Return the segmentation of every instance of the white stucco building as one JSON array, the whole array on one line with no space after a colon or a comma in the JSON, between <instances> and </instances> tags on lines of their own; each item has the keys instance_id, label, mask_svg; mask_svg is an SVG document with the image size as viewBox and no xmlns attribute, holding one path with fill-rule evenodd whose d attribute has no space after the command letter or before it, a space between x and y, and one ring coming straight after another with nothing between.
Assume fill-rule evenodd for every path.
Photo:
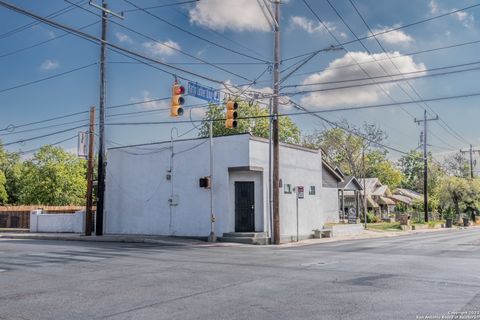
<instances>
[{"instance_id":1,"label":"white stucco building","mask_svg":"<svg viewBox=\"0 0 480 320\"><path fill-rule=\"evenodd\" d=\"M207 237L211 230L210 207L210 190L199 187L199 179L210 175L210 139L199 138L108 149L104 220L105 234L144 234ZM215 232L217 236L231 232L265 232L270 237L269 190L269 140L242 134L213 138L213 211L215 215ZM296 194L292 190L297 186L304 186L304 199L298 200L298 229L300 238L310 237L313 229L322 228L325 223L338 221L338 194L336 188L322 188L322 159L319 151L281 143L280 152L280 176L282 184L280 191L280 224L282 241L291 241L297 236Z\"/></svg>"}]
</instances>

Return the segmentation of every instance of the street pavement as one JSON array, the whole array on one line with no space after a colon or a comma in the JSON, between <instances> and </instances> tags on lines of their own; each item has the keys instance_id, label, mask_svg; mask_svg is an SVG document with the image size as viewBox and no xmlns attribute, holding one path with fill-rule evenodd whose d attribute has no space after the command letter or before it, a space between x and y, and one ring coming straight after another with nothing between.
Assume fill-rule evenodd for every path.
<instances>
[{"instance_id":1,"label":"street pavement","mask_svg":"<svg viewBox=\"0 0 480 320\"><path fill-rule=\"evenodd\" d=\"M313 244L306 246L217 246L173 246L157 244L62 241L19 239L0 239L0 319L339 319L442 319L480 319L480 229L468 229L412 234L408 236L355 240Z\"/></svg>"}]
</instances>

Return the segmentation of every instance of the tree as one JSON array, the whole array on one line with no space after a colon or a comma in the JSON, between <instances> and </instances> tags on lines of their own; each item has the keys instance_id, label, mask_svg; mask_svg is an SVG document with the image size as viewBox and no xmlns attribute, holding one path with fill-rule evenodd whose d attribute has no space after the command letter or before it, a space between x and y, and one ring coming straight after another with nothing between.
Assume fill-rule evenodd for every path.
<instances>
[{"instance_id":1,"label":"tree","mask_svg":"<svg viewBox=\"0 0 480 320\"><path fill-rule=\"evenodd\" d=\"M8 203L7 182L4 165L7 161L7 152L4 150L0 140L0 204L4 204Z\"/></svg>"},{"instance_id":2,"label":"tree","mask_svg":"<svg viewBox=\"0 0 480 320\"><path fill-rule=\"evenodd\" d=\"M65 151L61 147L44 146L37 152L31 160L25 161L21 171L20 186L20 193L19 202L23 204L64 205L80 205L84 204L86 191L86 164L85 160L77 158L76 156Z\"/></svg>"},{"instance_id":3,"label":"tree","mask_svg":"<svg viewBox=\"0 0 480 320\"><path fill-rule=\"evenodd\" d=\"M418 192L423 192L422 185L423 187L423 173L424 167L423 158L423 154L419 151L412 150L408 154L401 157L398 162L402 172L404 176L404 179L402 183L402 187L414 190Z\"/></svg>"},{"instance_id":4,"label":"tree","mask_svg":"<svg viewBox=\"0 0 480 320\"><path fill-rule=\"evenodd\" d=\"M443 162L443 166L448 174L453 176L466 178L470 177L470 167L469 163L465 157L462 153L459 152L445 158Z\"/></svg>"},{"instance_id":5,"label":"tree","mask_svg":"<svg viewBox=\"0 0 480 320\"><path fill-rule=\"evenodd\" d=\"M404 178L402 172L397 168L393 164L393 163L386 158L386 151L377 150L373 150L367 154L365 158L366 176L369 177L377 177L382 183L388 185L391 189L396 188L400 186Z\"/></svg>"},{"instance_id":6,"label":"tree","mask_svg":"<svg viewBox=\"0 0 480 320\"><path fill-rule=\"evenodd\" d=\"M317 131L310 135L304 136L303 143L305 146L316 147L321 147L332 164L338 167L348 175L353 175L358 177L363 176L362 163L362 152L364 149L366 154L372 151L376 150L377 144L385 140L387 136L384 131L374 124L364 123L362 127L360 128L350 124L344 119L340 121L339 127L323 131Z\"/></svg>"},{"instance_id":7,"label":"tree","mask_svg":"<svg viewBox=\"0 0 480 320\"><path fill-rule=\"evenodd\" d=\"M473 207L477 208L480 197L480 187L477 181L472 181L462 178L450 176L447 176L442 179L437 188L441 206L445 208L449 207L453 208L458 218L467 206Z\"/></svg>"},{"instance_id":8,"label":"tree","mask_svg":"<svg viewBox=\"0 0 480 320\"><path fill-rule=\"evenodd\" d=\"M239 119L237 127L233 129L226 129L223 121L213 121L213 136L218 136L245 133L249 133L255 136L266 138L269 136L269 118L267 117L269 113L267 109L261 107L257 104L250 104L243 101L239 101L238 116L239 118L248 117L259 117L261 118L243 119ZM279 119L279 140L286 143L299 144L301 140L301 132L297 125L288 117L282 115ZM199 136L204 137L209 137L209 122L207 119L225 119L225 106L210 104L200 128Z\"/></svg>"},{"instance_id":9,"label":"tree","mask_svg":"<svg viewBox=\"0 0 480 320\"><path fill-rule=\"evenodd\" d=\"M3 172L5 179L5 189L9 200L4 203L14 204L18 202L19 198L19 181L21 174L21 169L22 165L19 153L8 152L1 148L0 144L0 172Z\"/></svg>"}]
</instances>

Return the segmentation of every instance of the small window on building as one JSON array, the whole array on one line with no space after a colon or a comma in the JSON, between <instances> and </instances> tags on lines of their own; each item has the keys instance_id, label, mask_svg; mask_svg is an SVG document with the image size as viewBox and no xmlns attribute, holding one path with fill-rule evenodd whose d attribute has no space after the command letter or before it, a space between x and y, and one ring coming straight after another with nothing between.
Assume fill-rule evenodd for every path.
<instances>
[{"instance_id":1,"label":"small window on building","mask_svg":"<svg viewBox=\"0 0 480 320\"><path fill-rule=\"evenodd\" d=\"M309 195L315 195L316 193L316 191L315 186L310 186L309 193Z\"/></svg>"},{"instance_id":2,"label":"small window on building","mask_svg":"<svg viewBox=\"0 0 480 320\"><path fill-rule=\"evenodd\" d=\"M291 184L285 184L284 187L284 193L287 194L291 194L292 192Z\"/></svg>"}]
</instances>

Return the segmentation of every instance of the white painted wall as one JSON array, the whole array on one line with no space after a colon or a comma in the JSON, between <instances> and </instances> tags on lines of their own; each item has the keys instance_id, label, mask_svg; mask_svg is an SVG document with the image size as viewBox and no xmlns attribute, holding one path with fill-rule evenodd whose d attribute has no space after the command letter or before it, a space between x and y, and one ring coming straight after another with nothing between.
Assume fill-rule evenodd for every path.
<instances>
[{"instance_id":1,"label":"white painted wall","mask_svg":"<svg viewBox=\"0 0 480 320\"><path fill-rule=\"evenodd\" d=\"M322 212L325 217L325 223L339 223L339 203L338 188L322 188L321 199L322 197Z\"/></svg>"},{"instance_id":2,"label":"white painted wall","mask_svg":"<svg viewBox=\"0 0 480 320\"><path fill-rule=\"evenodd\" d=\"M106 234L153 234L187 236L208 236L210 232L210 205L209 190L198 187L198 179L209 174L209 139L193 139L173 142L173 163L170 181L166 179L172 157L171 142L109 149L106 182L105 222ZM214 138L214 174L213 178L214 210L216 217L215 231L217 235L235 231L234 181L255 181L255 224L256 231L269 231L268 198L268 141L264 139L252 138L247 134ZM332 219L332 203L337 203L335 211L338 220L338 197L332 198L330 193L322 189L321 153L282 145L280 151L281 166L280 175L283 182L294 186L302 184L305 188L305 199L299 200L299 227L301 235L309 236L313 229L321 228L326 220ZM281 218L281 234L285 239L296 234L295 194L284 194L282 187L280 196ZM262 171L229 171L228 167L259 167ZM170 207L169 201L172 193L178 204ZM308 195L311 184L316 187L316 195Z\"/></svg>"},{"instance_id":3,"label":"white painted wall","mask_svg":"<svg viewBox=\"0 0 480 320\"><path fill-rule=\"evenodd\" d=\"M62 233L84 233L84 227L85 211L79 211L72 214L68 213L63 214L61 213L57 214L47 213L42 213L42 210L35 210L30 213L30 232L39 232Z\"/></svg>"},{"instance_id":4,"label":"white painted wall","mask_svg":"<svg viewBox=\"0 0 480 320\"><path fill-rule=\"evenodd\" d=\"M173 156L170 142L134 147L112 149L108 150L108 159L106 183L105 224L107 234L152 234L190 236L208 236L210 232L210 201L209 190L198 187L199 178L209 175L209 139L196 139L177 141L173 144ZM214 138L214 167L213 186L215 195L214 200L214 211L217 217L216 234L232 231L230 213L230 193L224 191L229 189L228 167L248 166L248 135L239 135ZM177 205L170 207L169 200L173 193ZM172 158L171 180L166 179Z\"/></svg>"},{"instance_id":5,"label":"white painted wall","mask_svg":"<svg viewBox=\"0 0 480 320\"><path fill-rule=\"evenodd\" d=\"M290 184L293 188L297 186L304 186L304 199L299 199L298 204L298 222L299 236L302 238L307 238L313 233L312 229L321 228L328 217L324 213L322 201L332 202L332 200L323 195L322 182L321 153L316 151L285 145L281 145L280 152L280 177L284 185ZM296 197L296 193L287 194L283 186L280 190L280 215L281 237L286 240L291 240L292 236L296 237L297 228ZM251 157L251 165L268 168L268 144L266 140L256 138L252 138L250 143ZM264 196L268 200L268 170L266 169L264 173L265 188L267 191ZM315 186L316 194L312 195L309 194L310 186ZM332 206L329 203L326 207Z\"/></svg>"}]
</instances>

